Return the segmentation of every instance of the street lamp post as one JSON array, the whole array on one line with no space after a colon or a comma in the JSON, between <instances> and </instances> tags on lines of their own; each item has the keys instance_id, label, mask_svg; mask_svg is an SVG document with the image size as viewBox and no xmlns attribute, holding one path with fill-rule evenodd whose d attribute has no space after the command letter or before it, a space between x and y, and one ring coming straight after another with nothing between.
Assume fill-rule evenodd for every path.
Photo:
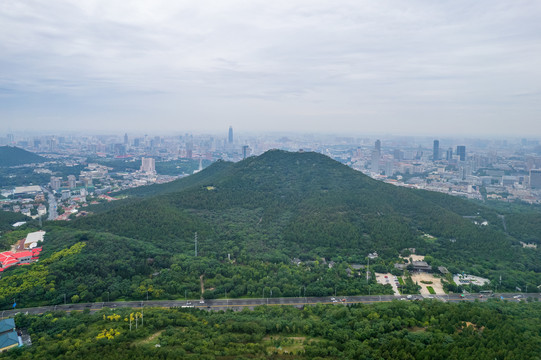
<instances>
[{"instance_id":1,"label":"street lamp post","mask_svg":"<svg viewBox=\"0 0 541 360\"><path fill-rule=\"evenodd\" d=\"M66 295L64 292L63 296L64 294L64 303L66 306Z\"/></svg>"}]
</instances>

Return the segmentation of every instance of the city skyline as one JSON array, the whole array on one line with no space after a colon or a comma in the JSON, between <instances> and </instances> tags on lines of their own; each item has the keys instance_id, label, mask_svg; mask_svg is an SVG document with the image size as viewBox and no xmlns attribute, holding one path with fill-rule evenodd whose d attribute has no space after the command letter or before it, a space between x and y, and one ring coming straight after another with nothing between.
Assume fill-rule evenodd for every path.
<instances>
[{"instance_id":1,"label":"city skyline","mask_svg":"<svg viewBox=\"0 0 541 360\"><path fill-rule=\"evenodd\" d=\"M540 68L541 46L540 3L528 1L519 4L500 1L424 3L416 1L405 3L381 2L302 2L244 3L240 2L183 4L169 1L117 3L96 1L78 2L51 1L46 4L26 1L0 5L0 17L4 30L0 36L0 61L4 70L0 78L0 133L69 131L113 133L136 132L142 133L193 132L225 133L230 125L241 133L272 132L405 135L409 136L528 137L541 136Z\"/></svg>"}]
</instances>

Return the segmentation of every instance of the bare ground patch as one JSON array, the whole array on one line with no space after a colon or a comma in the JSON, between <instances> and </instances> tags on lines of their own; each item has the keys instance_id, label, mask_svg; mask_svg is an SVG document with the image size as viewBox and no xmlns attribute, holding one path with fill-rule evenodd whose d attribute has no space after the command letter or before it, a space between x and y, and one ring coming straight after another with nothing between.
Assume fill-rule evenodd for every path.
<instances>
[{"instance_id":1,"label":"bare ground patch","mask_svg":"<svg viewBox=\"0 0 541 360\"><path fill-rule=\"evenodd\" d=\"M430 293L426 286L431 286L434 290L437 295L445 295L441 282L441 279L431 274L427 273L421 273L416 273L411 275L412 280L416 283L421 286L420 294L425 295L430 295ZM421 281L429 282L433 283L425 284Z\"/></svg>"}]
</instances>

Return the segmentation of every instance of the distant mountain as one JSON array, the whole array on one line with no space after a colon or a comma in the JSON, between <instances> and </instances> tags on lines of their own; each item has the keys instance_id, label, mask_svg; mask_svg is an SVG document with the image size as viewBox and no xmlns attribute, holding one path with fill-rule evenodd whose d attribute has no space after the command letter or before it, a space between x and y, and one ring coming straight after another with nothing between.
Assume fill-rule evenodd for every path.
<instances>
[{"instance_id":1,"label":"distant mountain","mask_svg":"<svg viewBox=\"0 0 541 360\"><path fill-rule=\"evenodd\" d=\"M33 163L39 163L47 161L47 159L33 153L17 147L5 146L0 146L0 167L13 166L28 164Z\"/></svg>"},{"instance_id":2,"label":"distant mountain","mask_svg":"<svg viewBox=\"0 0 541 360\"><path fill-rule=\"evenodd\" d=\"M95 229L151 242L157 246L177 252L189 252L193 247L193 236L197 230L201 240L201 251L221 257L233 253L238 256L242 251L247 257L266 258L283 255L291 257L308 254L314 258L356 254L363 258L368 252L375 251L387 257L396 256L401 249L411 247L438 253L457 262L468 262L472 256L488 259L507 256L515 241L504 234L496 213L466 200L442 194L403 188L379 182L323 155L315 153L292 153L276 150L236 163L219 161L198 174L165 185L135 189L131 193L144 199L118 206L107 212L77 221L73 225L82 229ZM491 226L480 228L470 217L488 219ZM436 237L438 241L429 243L424 233Z\"/></svg>"}]
</instances>

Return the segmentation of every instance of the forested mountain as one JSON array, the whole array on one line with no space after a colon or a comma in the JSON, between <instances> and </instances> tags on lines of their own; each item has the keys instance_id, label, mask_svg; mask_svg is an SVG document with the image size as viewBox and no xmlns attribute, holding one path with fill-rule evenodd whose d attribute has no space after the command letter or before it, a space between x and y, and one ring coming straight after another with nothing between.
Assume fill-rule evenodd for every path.
<instances>
[{"instance_id":1,"label":"forested mountain","mask_svg":"<svg viewBox=\"0 0 541 360\"><path fill-rule=\"evenodd\" d=\"M5 146L0 146L0 167L10 166L14 166L33 163L39 163L47 161L46 159L40 156L17 147Z\"/></svg>"},{"instance_id":2,"label":"forested mountain","mask_svg":"<svg viewBox=\"0 0 541 360\"><path fill-rule=\"evenodd\" d=\"M222 296L226 290L230 297L247 296L258 297L264 292L280 296L298 296L300 287L305 287L307 296L322 296L337 293L346 295L393 292L390 286L379 285L372 279L367 283L364 271L353 276L347 272L348 264L366 262L367 253L378 251L379 257L370 264L376 272L396 272L393 265L404 248L416 248L434 268L443 264L453 273L466 272L491 279L494 283L503 276L499 289L513 290L518 286L533 288L541 283L541 266L538 249L523 248L519 241L536 241L536 231L541 215L535 212L528 215L529 225L520 220L520 215L508 213L506 233L498 211L473 202L442 194L398 187L376 181L323 155L314 153L291 153L275 150L237 163L217 162L199 173L168 184L138 188L125 192L131 197L126 201L117 201L112 208L65 224L46 223L46 241L39 264L6 271L0 281L0 306L8 307L10 299L17 297L21 304L60 303L65 295L74 301L103 300L105 296L115 299L141 299L148 292L152 298L199 297L212 298ZM86 244L65 256L63 251L79 244ZM60 255L63 262L49 262L45 260ZM305 265L292 265L292 258L299 258ZM200 279L204 279L205 294L201 293ZM337 264L331 269L325 262L333 261ZM197 233L197 257L195 253L195 233ZM479 225L486 219L488 226Z\"/></svg>"},{"instance_id":3,"label":"forested mountain","mask_svg":"<svg viewBox=\"0 0 541 360\"><path fill-rule=\"evenodd\" d=\"M133 195L146 196L150 191L153 196L74 223L78 229L97 229L123 236L143 239L176 252L185 252L193 248L194 232L200 233L201 249L205 254L222 258L228 254L237 257L267 257L274 252L289 256L328 257L357 254L363 259L369 251L375 251L386 256L395 256L404 247L428 248L458 251L461 257L468 254L487 260L506 257L513 250L514 240L503 233L501 222L494 212L467 201L446 195L397 187L376 181L323 155L314 153L289 153L281 151L270 151L260 156L251 158L238 163L217 162L198 174L170 184L131 190ZM481 228L464 216L490 219L490 226ZM439 238L435 245L421 239L422 234L428 234Z\"/></svg>"}]
</instances>

